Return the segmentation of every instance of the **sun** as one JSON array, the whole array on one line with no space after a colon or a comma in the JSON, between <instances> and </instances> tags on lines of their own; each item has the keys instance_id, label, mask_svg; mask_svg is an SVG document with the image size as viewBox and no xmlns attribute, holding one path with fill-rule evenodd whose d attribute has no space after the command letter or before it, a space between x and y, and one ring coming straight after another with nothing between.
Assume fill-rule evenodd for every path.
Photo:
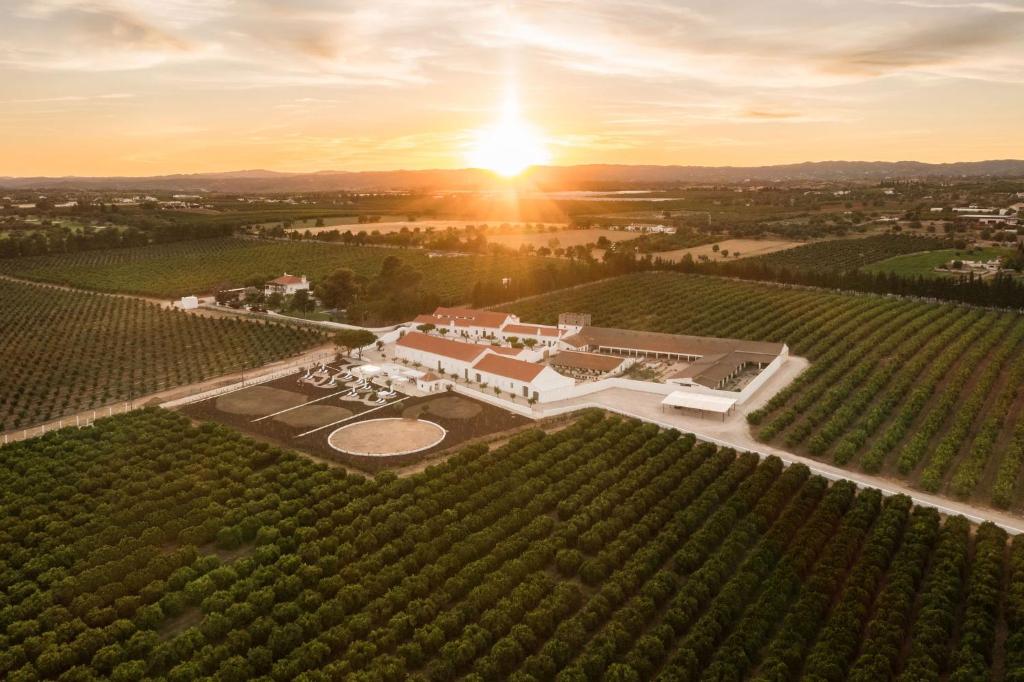
<instances>
[{"instance_id":1,"label":"sun","mask_svg":"<svg viewBox=\"0 0 1024 682\"><path fill-rule=\"evenodd\" d=\"M506 177L516 176L530 166L547 163L551 157L546 145L543 134L520 117L515 97L511 94L505 99L500 120L494 124L474 131L472 141L466 155L467 162L474 167L487 169Z\"/></svg>"}]
</instances>

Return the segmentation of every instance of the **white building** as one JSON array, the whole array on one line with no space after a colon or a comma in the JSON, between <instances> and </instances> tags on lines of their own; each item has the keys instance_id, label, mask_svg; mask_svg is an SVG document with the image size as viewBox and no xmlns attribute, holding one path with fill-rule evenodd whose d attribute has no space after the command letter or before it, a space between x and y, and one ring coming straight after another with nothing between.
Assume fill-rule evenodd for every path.
<instances>
[{"instance_id":1,"label":"white building","mask_svg":"<svg viewBox=\"0 0 1024 682\"><path fill-rule=\"evenodd\" d=\"M472 380L514 395L528 399L540 400L544 393L573 387L576 380L562 375L545 365L527 362L498 354L488 352L476 361L470 370Z\"/></svg>"},{"instance_id":2,"label":"white building","mask_svg":"<svg viewBox=\"0 0 1024 682\"><path fill-rule=\"evenodd\" d=\"M509 313L461 308L438 307L432 314L424 314L417 316L414 320L415 325L432 325L439 330L444 329L450 336L460 336L473 339L482 338L499 338L503 327L509 324L516 324L520 321L517 316Z\"/></svg>"},{"instance_id":3,"label":"white building","mask_svg":"<svg viewBox=\"0 0 1024 682\"><path fill-rule=\"evenodd\" d=\"M265 293L268 295L279 293L283 295L292 295L301 290L310 290L310 284L305 275L297 276L284 273L283 275L265 284Z\"/></svg>"},{"instance_id":4,"label":"white building","mask_svg":"<svg viewBox=\"0 0 1024 682\"><path fill-rule=\"evenodd\" d=\"M498 335L501 340L507 342L514 338L521 342L529 339L535 343L535 348L551 348L556 346L564 331L555 326L540 325L517 323L503 325Z\"/></svg>"}]
</instances>

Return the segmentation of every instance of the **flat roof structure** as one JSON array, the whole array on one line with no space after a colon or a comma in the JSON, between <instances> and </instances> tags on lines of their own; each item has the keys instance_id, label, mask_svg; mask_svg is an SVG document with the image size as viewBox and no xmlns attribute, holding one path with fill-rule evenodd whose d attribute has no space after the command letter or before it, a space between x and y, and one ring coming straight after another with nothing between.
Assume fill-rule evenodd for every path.
<instances>
[{"instance_id":1,"label":"flat roof structure","mask_svg":"<svg viewBox=\"0 0 1024 682\"><path fill-rule=\"evenodd\" d=\"M730 413L738 402L737 399L708 395L683 391L674 391L665 397L662 402L662 406L690 409L717 414L723 417Z\"/></svg>"}]
</instances>

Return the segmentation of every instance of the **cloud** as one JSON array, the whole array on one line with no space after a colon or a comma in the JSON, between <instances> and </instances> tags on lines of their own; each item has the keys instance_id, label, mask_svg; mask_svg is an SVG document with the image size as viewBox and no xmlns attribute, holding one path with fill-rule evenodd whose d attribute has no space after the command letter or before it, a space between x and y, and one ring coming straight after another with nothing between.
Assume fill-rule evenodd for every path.
<instances>
[{"instance_id":1,"label":"cloud","mask_svg":"<svg viewBox=\"0 0 1024 682\"><path fill-rule=\"evenodd\" d=\"M999 13L989 13L966 21L949 22L885 38L874 44L865 45L837 55L824 63L825 71L871 77L914 70L955 75L961 66L967 69L984 63L984 54L998 50L1003 46L1019 43L1024 24L1024 16L1009 18Z\"/></svg>"}]
</instances>

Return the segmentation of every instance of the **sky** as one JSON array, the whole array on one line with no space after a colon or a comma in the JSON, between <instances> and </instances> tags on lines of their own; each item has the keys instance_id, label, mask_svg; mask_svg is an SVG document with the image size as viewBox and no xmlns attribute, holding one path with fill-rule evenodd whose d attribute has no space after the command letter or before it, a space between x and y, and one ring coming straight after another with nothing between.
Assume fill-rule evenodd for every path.
<instances>
[{"instance_id":1,"label":"sky","mask_svg":"<svg viewBox=\"0 0 1024 682\"><path fill-rule=\"evenodd\" d=\"M1024 157L1024 0L695 0L531 0L491 2L439 0L0 0L0 175L146 175L264 168L282 171L369 170L466 167L481 130L502 119L511 92L518 103L518 115L542 142L552 164L606 163L757 165L838 159L952 161Z\"/></svg>"}]
</instances>

